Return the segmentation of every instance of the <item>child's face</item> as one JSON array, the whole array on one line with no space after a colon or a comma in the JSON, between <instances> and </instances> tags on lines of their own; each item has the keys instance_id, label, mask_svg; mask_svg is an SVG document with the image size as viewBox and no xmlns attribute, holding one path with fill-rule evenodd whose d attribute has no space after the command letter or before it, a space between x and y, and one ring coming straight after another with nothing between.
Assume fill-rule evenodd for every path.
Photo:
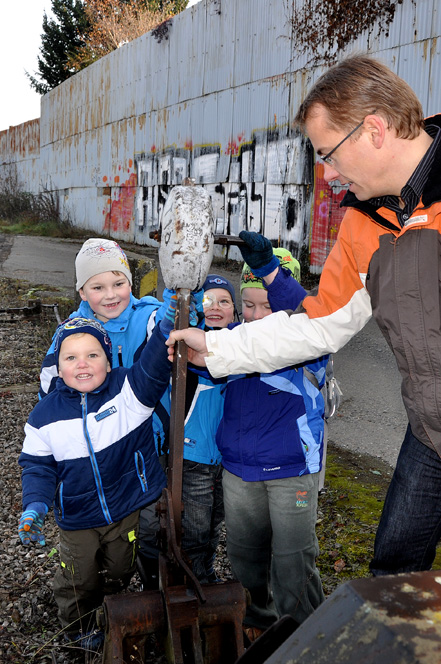
<instances>
[{"instance_id":1,"label":"child's face","mask_svg":"<svg viewBox=\"0 0 441 664\"><path fill-rule=\"evenodd\" d=\"M224 328L234 320L234 304L230 294L226 289L220 288L206 290L204 293L204 297L203 306L206 325L210 327Z\"/></svg>"},{"instance_id":2,"label":"child's face","mask_svg":"<svg viewBox=\"0 0 441 664\"><path fill-rule=\"evenodd\" d=\"M84 393L88 393L96 389L104 382L107 372L112 371L103 348L97 339L92 335L85 333L69 335L61 344L59 355L59 375L63 380L67 386Z\"/></svg>"},{"instance_id":3,"label":"child's face","mask_svg":"<svg viewBox=\"0 0 441 664\"><path fill-rule=\"evenodd\" d=\"M245 322L249 322L261 319L271 314L272 312L270 305L268 301L267 291L261 288L244 288L242 291L242 315Z\"/></svg>"},{"instance_id":4,"label":"child's face","mask_svg":"<svg viewBox=\"0 0 441 664\"><path fill-rule=\"evenodd\" d=\"M107 271L90 278L79 291L82 300L87 301L98 320L105 323L109 320L117 318L127 307L130 301L131 287L127 277L121 273L116 273Z\"/></svg>"}]
</instances>

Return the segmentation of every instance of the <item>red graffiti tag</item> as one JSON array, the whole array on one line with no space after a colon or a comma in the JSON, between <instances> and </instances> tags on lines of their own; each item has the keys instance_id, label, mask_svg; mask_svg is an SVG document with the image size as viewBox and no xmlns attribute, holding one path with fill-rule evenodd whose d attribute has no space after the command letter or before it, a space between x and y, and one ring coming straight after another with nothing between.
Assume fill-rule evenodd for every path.
<instances>
[{"instance_id":1,"label":"red graffiti tag","mask_svg":"<svg viewBox=\"0 0 441 664\"><path fill-rule=\"evenodd\" d=\"M314 191L313 218L310 248L310 265L321 269L336 240L337 235L345 210L344 208L340 208L340 204L346 192L335 193L329 185L324 179L324 166L321 162L316 162L315 167L315 182Z\"/></svg>"},{"instance_id":2,"label":"red graffiti tag","mask_svg":"<svg viewBox=\"0 0 441 664\"><path fill-rule=\"evenodd\" d=\"M136 193L137 177L136 173L132 173L129 178L119 189L118 197L110 202L110 210L106 215L103 231L129 231L133 217L134 203ZM118 175L115 180L119 180Z\"/></svg>"}]
</instances>

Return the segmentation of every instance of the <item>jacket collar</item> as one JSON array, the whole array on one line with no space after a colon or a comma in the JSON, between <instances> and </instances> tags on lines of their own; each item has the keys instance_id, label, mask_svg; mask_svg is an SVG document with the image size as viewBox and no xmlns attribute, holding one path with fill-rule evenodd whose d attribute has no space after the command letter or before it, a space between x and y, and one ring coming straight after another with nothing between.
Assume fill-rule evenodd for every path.
<instances>
[{"instance_id":1,"label":"jacket collar","mask_svg":"<svg viewBox=\"0 0 441 664\"><path fill-rule=\"evenodd\" d=\"M58 377L55 385L55 389L60 393L61 393L65 396L72 397L79 397L80 399L82 393L79 391L66 385L62 378ZM86 394L98 394L107 389L110 378L111 372L108 372L104 381L98 388Z\"/></svg>"},{"instance_id":2,"label":"jacket collar","mask_svg":"<svg viewBox=\"0 0 441 664\"><path fill-rule=\"evenodd\" d=\"M138 299L131 294L129 303L125 310L115 319L111 319L105 323L103 325L107 332L115 333L120 332L124 332L127 328L134 310L139 301ZM95 318L95 315L87 301L82 301L78 310L71 315L70 318L77 316L82 316L88 318Z\"/></svg>"}]
</instances>

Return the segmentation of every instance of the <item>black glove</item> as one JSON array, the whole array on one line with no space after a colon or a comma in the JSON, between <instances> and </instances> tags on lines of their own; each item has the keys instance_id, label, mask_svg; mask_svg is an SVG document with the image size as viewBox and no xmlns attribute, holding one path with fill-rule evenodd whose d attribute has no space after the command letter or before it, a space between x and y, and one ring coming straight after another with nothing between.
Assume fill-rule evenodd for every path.
<instances>
[{"instance_id":1,"label":"black glove","mask_svg":"<svg viewBox=\"0 0 441 664\"><path fill-rule=\"evenodd\" d=\"M256 277L263 277L274 271L280 264L279 258L274 255L272 246L270 241L262 235L255 232L245 231L241 231L238 236L246 243L243 245L238 245L243 258L250 268Z\"/></svg>"}]
</instances>

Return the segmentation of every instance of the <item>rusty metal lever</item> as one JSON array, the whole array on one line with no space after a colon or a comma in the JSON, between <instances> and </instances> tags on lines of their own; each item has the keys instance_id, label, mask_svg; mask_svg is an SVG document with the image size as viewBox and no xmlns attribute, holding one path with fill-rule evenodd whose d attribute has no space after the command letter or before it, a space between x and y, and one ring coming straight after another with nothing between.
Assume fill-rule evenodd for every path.
<instances>
[{"instance_id":1,"label":"rusty metal lever","mask_svg":"<svg viewBox=\"0 0 441 664\"><path fill-rule=\"evenodd\" d=\"M214 234L214 244L225 246L237 246L245 244L243 240L238 236L229 235L225 234ZM157 229L149 233L149 238L153 239L158 242L162 241L161 240L161 230Z\"/></svg>"}]
</instances>

